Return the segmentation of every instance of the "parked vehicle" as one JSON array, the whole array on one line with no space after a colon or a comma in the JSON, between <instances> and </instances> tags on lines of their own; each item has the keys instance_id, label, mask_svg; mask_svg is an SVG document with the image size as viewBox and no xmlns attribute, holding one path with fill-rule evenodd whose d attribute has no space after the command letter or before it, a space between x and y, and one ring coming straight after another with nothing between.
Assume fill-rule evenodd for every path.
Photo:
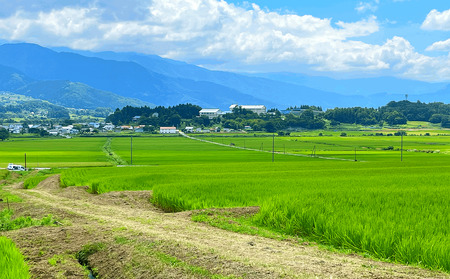
<instances>
[{"instance_id":1,"label":"parked vehicle","mask_svg":"<svg viewBox=\"0 0 450 279\"><path fill-rule=\"evenodd\" d=\"M25 171L25 169L22 165L18 165L11 163L9 163L7 169L11 171Z\"/></svg>"}]
</instances>

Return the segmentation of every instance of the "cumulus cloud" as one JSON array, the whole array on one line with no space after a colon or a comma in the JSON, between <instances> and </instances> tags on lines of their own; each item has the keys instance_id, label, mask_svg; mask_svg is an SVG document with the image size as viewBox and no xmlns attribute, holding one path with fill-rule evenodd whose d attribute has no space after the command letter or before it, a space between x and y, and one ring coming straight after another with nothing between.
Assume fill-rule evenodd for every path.
<instances>
[{"instance_id":1,"label":"cumulus cloud","mask_svg":"<svg viewBox=\"0 0 450 279\"><path fill-rule=\"evenodd\" d=\"M425 30L435 30L450 31L450 9L442 12L440 12L434 9L434 10L430 11L425 20L422 24L421 28Z\"/></svg>"},{"instance_id":2,"label":"cumulus cloud","mask_svg":"<svg viewBox=\"0 0 450 279\"><path fill-rule=\"evenodd\" d=\"M283 66L285 71L295 71L301 68L312 71L389 73L395 75L421 79L450 80L449 72L442 71L432 77L427 76L431 68L436 66L448 68L449 58L442 57L432 58L417 53L408 41L397 36L378 46L362 42L360 38L379 31L379 24L376 17L371 16L356 22L335 22L327 18L318 18L311 15L282 14L262 9L258 5L237 6L222 0L132 0L135 6L121 11L113 7L119 0L97 0L95 4L70 6L40 11L31 11L19 10L8 16L0 18L0 38L11 40L20 40L41 44L45 46L66 46L77 49L92 50L135 51L188 61L215 61L214 67L225 70L232 69L243 71L253 69L270 69L276 66Z\"/></svg>"},{"instance_id":3,"label":"cumulus cloud","mask_svg":"<svg viewBox=\"0 0 450 279\"><path fill-rule=\"evenodd\" d=\"M448 39L444 41L439 41L434 43L430 46L425 49L428 51L450 51L450 39Z\"/></svg>"}]
</instances>

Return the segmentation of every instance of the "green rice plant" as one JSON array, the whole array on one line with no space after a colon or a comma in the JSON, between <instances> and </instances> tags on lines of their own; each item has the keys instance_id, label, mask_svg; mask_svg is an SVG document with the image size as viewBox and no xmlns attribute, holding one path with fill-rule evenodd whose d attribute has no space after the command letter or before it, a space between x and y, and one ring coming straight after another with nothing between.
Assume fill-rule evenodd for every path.
<instances>
[{"instance_id":1,"label":"green rice plant","mask_svg":"<svg viewBox=\"0 0 450 279\"><path fill-rule=\"evenodd\" d=\"M61 175L62 184L69 186L89 186L98 193L128 190L153 190L152 202L168 211L177 211L221 207L261 206L260 212L251 219L255 226L263 227L287 234L311 238L318 242L359 252L368 253L376 257L404 263L416 264L435 269L450 271L450 245L448 238L450 227L450 186L448 182L450 175L450 157L443 153L403 152L403 162L400 162L399 137L358 136L348 133L347 138L302 136L277 138L275 162L271 163L272 153L251 151L176 137L157 137L134 139L133 163L149 166L114 168L85 168L64 170ZM425 149L430 147L448 150L450 145L446 136L433 137L407 136L405 140L405 148ZM234 142L236 146L256 149L262 145L265 152L271 144L272 137L207 138L219 143L228 140ZM124 159L130 161L129 138L113 138L111 144L112 149ZM315 146L317 152L336 159L324 159L306 156L300 157L283 155L281 145L291 153L305 155ZM357 163L351 160L356 145L361 149ZM388 146L393 146L395 150L381 150Z\"/></svg>"},{"instance_id":2,"label":"green rice plant","mask_svg":"<svg viewBox=\"0 0 450 279\"><path fill-rule=\"evenodd\" d=\"M107 139L103 138L73 138L69 139L51 138L43 139L17 139L13 141L3 142L0 143L0 166L6 167L8 163L25 164L24 159L24 155L26 152L26 164L28 168L46 167L62 167L111 166L112 164L108 162L104 152L102 152L102 147Z\"/></svg>"},{"instance_id":3,"label":"green rice plant","mask_svg":"<svg viewBox=\"0 0 450 279\"><path fill-rule=\"evenodd\" d=\"M29 271L29 268L25 261L23 256L12 241L4 236L0 236L0 271L1 269L0 277L7 279L20 279L31 278Z\"/></svg>"},{"instance_id":4,"label":"green rice plant","mask_svg":"<svg viewBox=\"0 0 450 279\"><path fill-rule=\"evenodd\" d=\"M40 170L36 173L32 172L27 176L26 177L24 181L24 188L27 189L31 189L35 187L41 182L49 177L53 175L61 172L61 170L59 169L42 169L44 170Z\"/></svg>"},{"instance_id":5,"label":"green rice plant","mask_svg":"<svg viewBox=\"0 0 450 279\"><path fill-rule=\"evenodd\" d=\"M24 180L24 188L27 189L31 189L35 187L41 182L51 176L52 175L46 175L44 176L40 176L30 177Z\"/></svg>"},{"instance_id":6,"label":"green rice plant","mask_svg":"<svg viewBox=\"0 0 450 279\"><path fill-rule=\"evenodd\" d=\"M448 255L450 251L450 243L444 239L450 232L450 207L448 202L450 195L448 180L450 169L446 164L449 162L444 160L427 166L428 162L421 164L410 164L408 168L400 165L382 163L376 164L356 164L348 162L317 162L309 165L285 163L274 166L266 164L246 168L246 174L231 169L227 177L220 173L210 174L196 181L156 184L153 188L153 202L168 211L177 211L216 207L261 206L261 211L252 219L256 225L267 227L287 234L311 237L320 242L342 248L349 248L355 251L367 252L377 257L405 263L420 264L427 267L446 270L450 269ZM236 169L241 169L243 165L235 164ZM226 165L220 167L223 172Z\"/></svg>"}]
</instances>

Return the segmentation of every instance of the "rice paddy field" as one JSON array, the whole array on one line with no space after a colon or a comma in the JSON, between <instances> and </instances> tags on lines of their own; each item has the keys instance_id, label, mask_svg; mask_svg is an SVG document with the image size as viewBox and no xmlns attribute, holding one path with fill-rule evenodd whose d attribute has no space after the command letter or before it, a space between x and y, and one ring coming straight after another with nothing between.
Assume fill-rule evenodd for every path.
<instances>
[{"instance_id":1,"label":"rice paddy field","mask_svg":"<svg viewBox=\"0 0 450 279\"><path fill-rule=\"evenodd\" d=\"M360 133L349 134L345 137L325 134L321 136L308 134L296 134L289 137L275 137L275 154L271 154L273 139L270 135L212 135L195 137L209 142L177 137L133 137L133 151L131 157L131 138L113 138L110 143L111 152L133 166L119 167L73 168L62 170L61 181L63 186L81 186L88 185L93 193L129 190L153 190L152 202L168 211L178 211L217 207L260 206L260 212L251 218L252 224L287 234L303 237L331 246L368 254L375 257L396 262L419 265L429 268L450 271L450 157L450 137L441 133L429 136L403 136L403 157L401 162L401 136L364 136ZM77 147L82 149L84 139L89 153L81 153L79 163L75 157L69 164L62 158L52 160L75 166L112 164L101 150L107 138L79 138Z\"/></svg>"},{"instance_id":2,"label":"rice paddy field","mask_svg":"<svg viewBox=\"0 0 450 279\"><path fill-rule=\"evenodd\" d=\"M1 278L16 279L26 279L31 278L29 272L29 268L25 262L23 256L12 241L6 237L0 236L0 262Z\"/></svg>"},{"instance_id":3,"label":"rice paddy field","mask_svg":"<svg viewBox=\"0 0 450 279\"><path fill-rule=\"evenodd\" d=\"M26 164L28 168L47 167L53 168L57 167L104 166L113 165L107 159L102 149L103 145L105 144L106 138L80 138L62 139L44 138L42 139L15 139L0 143L0 167L6 168L9 163L25 165L25 153L26 155Z\"/></svg>"}]
</instances>

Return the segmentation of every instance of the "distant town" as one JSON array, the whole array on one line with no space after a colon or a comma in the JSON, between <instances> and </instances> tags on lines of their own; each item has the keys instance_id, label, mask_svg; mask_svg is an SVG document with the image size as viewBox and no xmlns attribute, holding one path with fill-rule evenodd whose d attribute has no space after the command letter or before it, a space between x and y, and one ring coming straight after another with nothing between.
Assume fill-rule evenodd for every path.
<instances>
[{"instance_id":1,"label":"distant town","mask_svg":"<svg viewBox=\"0 0 450 279\"><path fill-rule=\"evenodd\" d=\"M199 133L243 131L288 132L293 130L335 128L342 124L357 124L369 127L379 127L405 124L409 121L425 121L438 124L443 128L450 128L450 105L441 103L431 103L412 102L406 101L392 102L378 109L370 108L336 108L323 111L321 107L304 105L291 107L284 110L272 109L267 110L266 105L243 105L231 104L228 111L223 111L218 108L204 108L191 104L182 104L171 107L137 107L127 106L121 109L117 109L101 121L77 122L70 119L56 119L55 122L33 123L26 121L22 123L11 123L1 126L11 134L36 134L40 136L59 136L70 137L74 135L83 135L103 133L148 133L175 134L181 131L188 133Z\"/></svg>"}]
</instances>

